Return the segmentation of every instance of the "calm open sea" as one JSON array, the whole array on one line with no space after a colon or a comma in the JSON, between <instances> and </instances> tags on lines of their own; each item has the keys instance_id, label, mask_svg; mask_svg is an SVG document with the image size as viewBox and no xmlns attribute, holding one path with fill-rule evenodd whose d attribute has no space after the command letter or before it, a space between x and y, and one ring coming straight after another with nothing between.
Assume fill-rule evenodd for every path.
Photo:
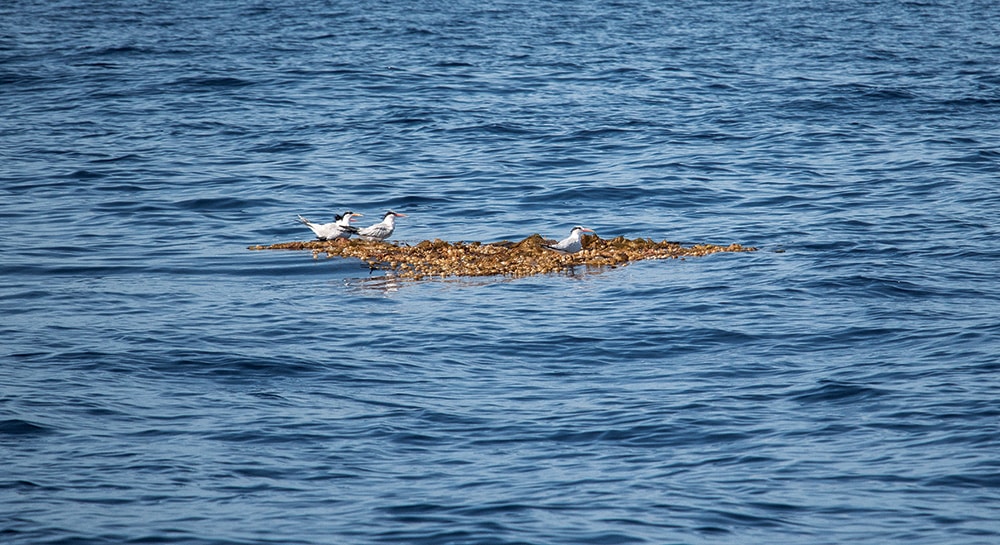
<instances>
[{"instance_id":1,"label":"calm open sea","mask_svg":"<svg viewBox=\"0 0 1000 545\"><path fill-rule=\"evenodd\" d=\"M102 2L14 0L0 3L0 538L3 544L696 544L997 544L1000 538L1000 2L854 0L485 2L147 0ZM247 246L313 238L294 216L326 221L350 208L374 224L388 208L405 213L393 237L401 242L520 239L534 233L558 239L579 223L603 236L758 246L761 250L546 276L399 280L349 259L313 259L308 252L251 252Z\"/></svg>"}]
</instances>

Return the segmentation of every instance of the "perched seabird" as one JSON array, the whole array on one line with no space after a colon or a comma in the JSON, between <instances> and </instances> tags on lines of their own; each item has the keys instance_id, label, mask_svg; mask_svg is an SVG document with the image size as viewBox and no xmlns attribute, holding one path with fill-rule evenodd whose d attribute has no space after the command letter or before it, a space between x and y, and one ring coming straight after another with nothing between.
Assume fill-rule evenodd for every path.
<instances>
[{"instance_id":1,"label":"perched seabird","mask_svg":"<svg viewBox=\"0 0 1000 545\"><path fill-rule=\"evenodd\" d=\"M580 226L575 226L571 231L569 236L553 245L544 245L545 248L551 249L561 253L574 253L580 251L582 248L582 244L581 239L582 233L587 232L593 233L593 230Z\"/></svg>"},{"instance_id":2,"label":"perched seabird","mask_svg":"<svg viewBox=\"0 0 1000 545\"><path fill-rule=\"evenodd\" d=\"M394 230L396 217L406 217L405 214L395 212L390 210L386 212L381 222L359 230L357 235L366 240L376 240L381 241L391 236Z\"/></svg>"},{"instance_id":3,"label":"perched seabird","mask_svg":"<svg viewBox=\"0 0 1000 545\"><path fill-rule=\"evenodd\" d=\"M319 240L332 240L340 238L346 239L359 231L349 224L356 218L364 215L348 211L341 215L335 215L335 222L324 224L316 224L299 215L298 220L312 230L316 235Z\"/></svg>"}]
</instances>

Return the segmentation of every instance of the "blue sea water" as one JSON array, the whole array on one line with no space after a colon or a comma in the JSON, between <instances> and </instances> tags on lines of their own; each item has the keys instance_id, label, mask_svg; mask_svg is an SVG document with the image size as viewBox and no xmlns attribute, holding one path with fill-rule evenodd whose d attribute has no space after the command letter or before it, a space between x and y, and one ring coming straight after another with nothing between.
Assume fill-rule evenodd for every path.
<instances>
[{"instance_id":1,"label":"blue sea water","mask_svg":"<svg viewBox=\"0 0 1000 545\"><path fill-rule=\"evenodd\" d=\"M97 2L13 0L0 4L0 542L14 544L257 544L410 543L441 544L996 544L1000 530L1000 3L860 0L477 2L139 0ZM315 259L307 252L252 252L247 246L312 238L294 216L326 221L350 208L374 223L387 208L406 213L393 237L402 242L519 239L534 233L558 239L579 223L611 236L757 246L759 251L540 276L401 280L348 259Z\"/></svg>"}]
</instances>

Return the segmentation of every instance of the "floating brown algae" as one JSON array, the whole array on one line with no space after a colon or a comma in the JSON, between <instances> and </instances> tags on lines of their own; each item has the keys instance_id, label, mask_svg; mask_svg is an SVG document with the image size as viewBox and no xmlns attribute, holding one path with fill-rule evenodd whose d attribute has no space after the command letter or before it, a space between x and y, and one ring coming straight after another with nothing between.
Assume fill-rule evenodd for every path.
<instances>
[{"instance_id":1,"label":"floating brown algae","mask_svg":"<svg viewBox=\"0 0 1000 545\"><path fill-rule=\"evenodd\" d=\"M431 276L485 276L498 275L518 277L563 271L579 265L591 267L617 267L636 260L680 258L702 256L720 252L749 252L757 249L736 244L725 246L702 244L687 247L675 242L617 238L604 240L596 236L583 236L583 250L572 254L563 254L544 247L551 242L536 234L516 243L505 241L495 243L430 241L424 241L414 245L399 245L377 241L354 240L291 242L262 246L250 246L250 250L311 250L314 258L324 253L329 257L353 257L362 260L372 269L391 270L401 277L420 278Z\"/></svg>"}]
</instances>

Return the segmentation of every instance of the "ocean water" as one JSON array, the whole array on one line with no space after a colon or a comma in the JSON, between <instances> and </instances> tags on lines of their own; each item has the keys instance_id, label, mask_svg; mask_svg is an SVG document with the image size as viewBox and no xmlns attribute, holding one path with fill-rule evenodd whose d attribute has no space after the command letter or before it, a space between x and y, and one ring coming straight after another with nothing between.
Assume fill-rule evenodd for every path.
<instances>
[{"instance_id":1,"label":"ocean water","mask_svg":"<svg viewBox=\"0 0 1000 545\"><path fill-rule=\"evenodd\" d=\"M13 1L0 4L0 538L4 544L256 544L413 543L436 544L996 544L1000 533L1000 3L857 0L487 2ZM501 277L401 280L348 259L315 259L307 252L252 252L247 246L312 238L294 216L326 221L351 208L373 224L389 208L406 213L393 236L399 242L519 239L534 233L557 239L581 223L601 235L757 246L759 251L514 279Z\"/></svg>"}]
</instances>

